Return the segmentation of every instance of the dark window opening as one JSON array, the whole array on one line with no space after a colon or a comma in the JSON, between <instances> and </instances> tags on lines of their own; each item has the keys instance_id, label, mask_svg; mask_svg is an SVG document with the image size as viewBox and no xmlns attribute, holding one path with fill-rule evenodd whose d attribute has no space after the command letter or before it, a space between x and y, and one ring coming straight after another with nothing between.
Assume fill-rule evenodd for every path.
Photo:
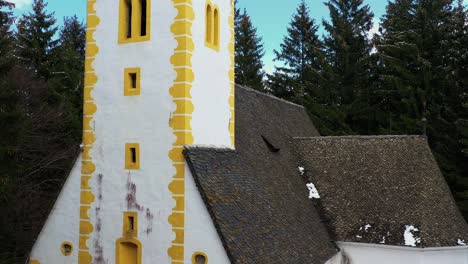
<instances>
[{"instance_id":1,"label":"dark window opening","mask_svg":"<svg viewBox=\"0 0 468 264\"><path fill-rule=\"evenodd\" d=\"M141 0L141 36L146 36L147 32L147 0Z\"/></svg>"},{"instance_id":2,"label":"dark window opening","mask_svg":"<svg viewBox=\"0 0 468 264\"><path fill-rule=\"evenodd\" d=\"M126 6L126 34L127 38L131 38L132 36L132 0L125 0Z\"/></svg>"},{"instance_id":3,"label":"dark window opening","mask_svg":"<svg viewBox=\"0 0 468 264\"><path fill-rule=\"evenodd\" d=\"M214 12L214 32L213 43L216 47L218 45L219 33L219 18L218 9L215 9Z\"/></svg>"},{"instance_id":4,"label":"dark window opening","mask_svg":"<svg viewBox=\"0 0 468 264\"><path fill-rule=\"evenodd\" d=\"M131 87L132 89L136 89L137 87L137 73L129 73L129 75L131 83Z\"/></svg>"},{"instance_id":5,"label":"dark window opening","mask_svg":"<svg viewBox=\"0 0 468 264\"><path fill-rule=\"evenodd\" d=\"M206 17L206 42L210 44L212 44L212 25L213 23L212 10L210 5L207 6Z\"/></svg>"},{"instance_id":6,"label":"dark window opening","mask_svg":"<svg viewBox=\"0 0 468 264\"><path fill-rule=\"evenodd\" d=\"M136 149L137 148L130 148L131 156L131 161L132 163L136 163L137 162Z\"/></svg>"},{"instance_id":7,"label":"dark window opening","mask_svg":"<svg viewBox=\"0 0 468 264\"><path fill-rule=\"evenodd\" d=\"M64 252L68 254L71 253L72 249L72 246L69 244L64 244L63 246Z\"/></svg>"},{"instance_id":8,"label":"dark window opening","mask_svg":"<svg viewBox=\"0 0 468 264\"><path fill-rule=\"evenodd\" d=\"M275 153L280 151L280 148L275 147L266 137L262 135L262 138L270 151Z\"/></svg>"},{"instance_id":9,"label":"dark window opening","mask_svg":"<svg viewBox=\"0 0 468 264\"><path fill-rule=\"evenodd\" d=\"M133 216L129 216L128 219L129 227L128 225L129 230L127 231L132 232L134 231L134 218Z\"/></svg>"},{"instance_id":10,"label":"dark window opening","mask_svg":"<svg viewBox=\"0 0 468 264\"><path fill-rule=\"evenodd\" d=\"M206 257L200 254L199 254L195 256L195 263L198 264L205 264L206 262Z\"/></svg>"}]
</instances>

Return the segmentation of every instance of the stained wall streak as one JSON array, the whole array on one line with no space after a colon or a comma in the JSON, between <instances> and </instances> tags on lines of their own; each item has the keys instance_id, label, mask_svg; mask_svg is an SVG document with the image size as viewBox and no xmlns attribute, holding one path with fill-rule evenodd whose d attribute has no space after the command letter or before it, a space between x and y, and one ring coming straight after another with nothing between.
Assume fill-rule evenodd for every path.
<instances>
[{"instance_id":1,"label":"stained wall streak","mask_svg":"<svg viewBox=\"0 0 468 264\"><path fill-rule=\"evenodd\" d=\"M229 128L230 135L231 139L231 146L235 148L235 52L235 40L234 21L235 7L234 0L230 0L231 2L231 7L230 14L228 18L228 21L230 29L230 36L231 34L230 41L228 47L231 59L229 74L230 86L231 90L230 92L229 103L231 115L230 119Z\"/></svg>"},{"instance_id":2,"label":"stained wall streak","mask_svg":"<svg viewBox=\"0 0 468 264\"><path fill-rule=\"evenodd\" d=\"M170 125L176 138L169 156L176 171L171 182L168 187L171 192L176 203L168 219L176 238L172 241L171 246L168 250L168 254L171 259L172 263L183 263L184 259L185 212L185 168L186 164L182 153L184 145L188 145L193 144L193 138L191 124L193 109L194 109L190 92L195 78L191 60L194 49L194 44L192 36L192 26L195 16L191 0L173 0L174 6L178 12L172 25L171 30L178 44L171 59L171 62L177 75L172 87L170 89L170 93L177 107L171 116Z\"/></svg>"},{"instance_id":3,"label":"stained wall streak","mask_svg":"<svg viewBox=\"0 0 468 264\"><path fill-rule=\"evenodd\" d=\"M85 64L84 99L83 122L83 150L80 201L80 215L79 238L79 243L78 264L88 264L92 262L93 258L88 246L88 241L94 229L94 227L90 220L88 212L95 199L89 182L92 178L96 168L92 158L90 152L96 139L93 125L94 115L97 111L97 107L91 94L95 87L98 78L92 65L99 50L94 37L97 27L100 21L96 13L95 6L96 0L88 0L87 7L86 54Z\"/></svg>"}]
</instances>

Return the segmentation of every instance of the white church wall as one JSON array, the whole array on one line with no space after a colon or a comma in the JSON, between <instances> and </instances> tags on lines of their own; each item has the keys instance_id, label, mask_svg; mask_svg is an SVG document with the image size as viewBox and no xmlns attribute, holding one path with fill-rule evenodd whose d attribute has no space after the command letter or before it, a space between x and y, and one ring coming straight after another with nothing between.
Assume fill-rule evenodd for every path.
<instances>
[{"instance_id":1,"label":"white church wall","mask_svg":"<svg viewBox=\"0 0 468 264\"><path fill-rule=\"evenodd\" d=\"M48 259L55 260L49 263L73 263L77 260L78 244L79 210L81 165L81 154L76 161L71 171L47 220L35 243L30 255L31 262ZM69 242L72 246L72 251L70 255L66 256L62 253L62 243Z\"/></svg>"},{"instance_id":2,"label":"white church wall","mask_svg":"<svg viewBox=\"0 0 468 264\"><path fill-rule=\"evenodd\" d=\"M231 146L229 128L229 124L231 117L229 103L230 91L231 93L229 75L231 54L228 48L229 42L231 38L229 28L229 17L231 10L231 0L210 0L211 3L219 8L220 16L220 44L219 51L205 46L205 6L206 0L193 0L193 4L195 13L195 19L193 23L193 32L200 32L203 34L194 34L193 39L195 43L195 48L192 59L193 67L195 75L192 91L192 99L195 106L192 121L193 136L196 144L206 144L220 146Z\"/></svg>"},{"instance_id":3,"label":"white church wall","mask_svg":"<svg viewBox=\"0 0 468 264\"><path fill-rule=\"evenodd\" d=\"M468 247L466 246L435 248L423 248L425 249L416 248L393 246L371 244L344 242L336 242L341 250L337 255L325 264L343 264L341 254L344 253L349 260L349 264L373 264L377 263L382 264L457 264L468 264Z\"/></svg>"},{"instance_id":4,"label":"white church wall","mask_svg":"<svg viewBox=\"0 0 468 264\"><path fill-rule=\"evenodd\" d=\"M192 35L195 46L192 57L192 62L194 74L194 79L191 91L192 101L194 106L191 124L194 144L225 146L231 146L229 124L231 116L229 107L230 89L229 69L231 56L228 47L230 37L229 24L229 17L231 10L231 2L227 0L211 0L210 3L219 8L220 16L220 40L219 51L205 46L205 20L206 0L192 0L195 17L192 26L192 32L199 32ZM221 264L230 262L204 203L196 186L190 171L186 166L185 175L185 263L191 263L192 257L195 252L202 252L207 255L209 263Z\"/></svg>"},{"instance_id":5,"label":"white church wall","mask_svg":"<svg viewBox=\"0 0 468 264\"><path fill-rule=\"evenodd\" d=\"M175 138L169 123L170 117L175 108L172 98L168 92L176 76L170 59L177 44L170 30L177 12L171 1L153 0L151 11L151 39L146 42L119 44L117 40L119 6L114 0L98 1L95 7L101 23L94 34L100 51L94 64L98 78L93 94L97 108L94 118L94 127L96 138L91 154L96 165L96 170L91 183L93 192L96 197L91 209L91 221L95 227L88 244L93 260L103 260L96 263L115 263L116 247L115 241L123 236L123 214L128 211L138 213L138 233L136 238L142 243L142 263L171 263L167 251L174 237L168 218L175 203L168 188L174 169L168 156ZM141 94L137 96L123 96L124 68L141 68ZM140 143L140 170L125 170L125 143Z\"/></svg>"},{"instance_id":6,"label":"white church wall","mask_svg":"<svg viewBox=\"0 0 468 264\"><path fill-rule=\"evenodd\" d=\"M32 257L38 261L33 264L86 263L116 263L116 241L129 235L124 233L124 213L131 212L137 214L137 230L135 240L141 244L141 263L192 263L192 253L199 252L205 253L211 263L230 263L192 177L181 156L182 144L203 144L230 145L229 123L231 116L229 100L233 99L230 83L229 68L232 62L228 47L229 35L227 27L231 1L212 0L220 9L220 47L219 52L206 48L204 39L205 0L185 1L151 0L150 39L143 42L119 43L119 4L115 0L89 1L88 13L88 40L85 91L84 138L85 158L77 163L50 217L35 246ZM141 94L134 96L124 96L124 72L125 68L140 68L140 77ZM125 147L127 143L139 143L140 169L125 169ZM181 31L177 21L190 21L191 6L195 15L191 35ZM61 241L70 241L74 247L73 254L64 259L60 251ZM180 66L181 61L173 58L178 51L187 57L193 53L192 60L182 60L186 65ZM180 97L179 85L193 88L190 93ZM176 116L191 116L190 125L176 120ZM189 71L193 71L194 81L190 80ZM190 39L186 42L180 42L181 37ZM193 37L194 49L189 48ZM180 50L180 46L187 46L186 50ZM66 231L56 225L68 227ZM182 68L188 72L181 75Z\"/></svg>"},{"instance_id":7,"label":"white church wall","mask_svg":"<svg viewBox=\"0 0 468 264\"><path fill-rule=\"evenodd\" d=\"M187 167L186 171L187 175L186 186L186 238L185 236L186 241L185 248L186 246L185 263L192 263L191 260L194 253L199 252L205 253L208 257L208 263L223 264L229 264L230 262L207 209L196 186L193 178L189 169Z\"/></svg>"}]
</instances>

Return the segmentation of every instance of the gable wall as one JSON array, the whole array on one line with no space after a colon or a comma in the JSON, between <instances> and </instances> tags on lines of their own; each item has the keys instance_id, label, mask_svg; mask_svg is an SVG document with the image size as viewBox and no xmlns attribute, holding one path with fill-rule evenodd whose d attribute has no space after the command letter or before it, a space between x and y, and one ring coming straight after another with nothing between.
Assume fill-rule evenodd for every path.
<instances>
[{"instance_id":1,"label":"gable wall","mask_svg":"<svg viewBox=\"0 0 468 264\"><path fill-rule=\"evenodd\" d=\"M341 254L344 253L348 258L351 264L373 264L377 263L382 264L456 264L468 264L468 246L451 247L441 248L428 248L424 249L407 247L387 246L383 245L367 244L344 242L336 242L341 250L333 259L329 260L326 264L343 264Z\"/></svg>"}]
</instances>

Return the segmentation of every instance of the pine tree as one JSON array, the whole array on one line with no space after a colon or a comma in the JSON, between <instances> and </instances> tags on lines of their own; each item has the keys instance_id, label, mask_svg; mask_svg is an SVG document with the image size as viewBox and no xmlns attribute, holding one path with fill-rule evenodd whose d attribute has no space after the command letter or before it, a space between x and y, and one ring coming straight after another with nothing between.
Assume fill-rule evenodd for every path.
<instances>
[{"instance_id":1,"label":"pine tree","mask_svg":"<svg viewBox=\"0 0 468 264\"><path fill-rule=\"evenodd\" d=\"M57 97L56 101L61 101L73 118L70 129L72 133L77 140L81 139L82 104L83 90L84 63L85 59L85 38L86 30L84 24L80 22L76 16L72 17L65 17L64 24L61 28L59 34L59 41L57 46L53 52L54 63L51 68L52 75L48 82L49 90L54 92Z\"/></svg>"},{"instance_id":2,"label":"pine tree","mask_svg":"<svg viewBox=\"0 0 468 264\"><path fill-rule=\"evenodd\" d=\"M3 0L0 0L0 74L8 71L11 67L13 57L12 54L12 43L13 45L11 26L13 22L13 16L12 9L14 5L10 3Z\"/></svg>"},{"instance_id":3,"label":"pine tree","mask_svg":"<svg viewBox=\"0 0 468 264\"><path fill-rule=\"evenodd\" d=\"M426 134L434 154L466 217L468 218L468 193L464 193L468 188L468 179L463 176L466 171L467 158L463 154L463 135L467 132L463 116L467 116L465 106L466 100L466 58L468 41L466 43L466 13L460 3L458 8L452 9L452 0L397 0L387 5L387 14L382 21L382 39L378 41L378 49L383 71L382 76L382 86L396 94L392 101L394 113L391 132L401 134Z\"/></svg>"},{"instance_id":4,"label":"pine tree","mask_svg":"<svg viewBox=\"0 0 468 264\"><path fill-rule=\"evenodd\" d=\"M296 11L287 29L288 33L284 38L279 51L275 50L275 61L280 62L284 66L277 67L274 73L269 76L269 88L274 95L297 102L303 103L307 94L313 94L319 89L320 78L320 74L323 64L323 60L322 43L317 35L318 27L315 22L310 16L308 7L304 1L302 1Z\"/></svg>"},{"instance_id":5,"label":"pine tree","mask_svg":"<svg viewBox=\"0 0 468 264\"><path fill-rule=\"evenodd\" d=\"M14 160L14 157L17 150L17 143L20 131L20 126L22 122L22 114L19 107L19 97L10 74L14 63L12 54L13 40L12 33L10 28L13 22L12 11L13 5L7 2L0 0L0 88L0 151L0 195L4 192L3 188L8 180L12 177L17 166Z\"/></svg>"},{"instance_id":6,"label":"pine tree","mask_svg":"<svg viewBox=\"0 0 468 264\"><path fill-rule=\"evenodd\" d=\"M387 13L382 22L383 32L383 40L379 42L379 54L385 67L385 73L383 77L386 86L394 90L400 97L394 99L395 108L399 113L397 119L393 121L393 129L398 133L420 134L425 133L425 119L429 122L427 126L427 133L434 136L433 124L444 125L449 125L441 114L445 97L443 93L445 88L444 79L440 74L442 65L440 43L443 41L450 12L450 1L438 0L423 1L419 0L399 0L389 3Z\"/></svg>"},{"instance_id":7,"label":"pine tree","mask_svg":"<svg viewBox=\"0 0 468 264\"><path fill-rule=\"evenodd\" d=\"M371 118L367 115L373 111L369 108L370 87L369 72L370 55L372 47L369 37L369 32L373 26L373 19L374 15L370 10L369 6L363 4L363 0L331 0L325 3L329 10L330 14L330 21L324 20L323 24L327 33L324 39L327 60L332 70L328 78L328 89L338 96L334 100L336 104L346 115L346 121L353 130L359 133L369 133L368 120Z\"/></svg>"},{"instance_id":8,"label":"pine tree","mask_svg":"<svg viewBox=\"0 0 468 264\"><path fill-rule=\"evenodd\" d=\"M451 120L456 120L455 124L457 129L456 134L455 133L457 146L452 161L457 169L458 174L456 179L456 183L452 185L458 203L464 215L468 218L468 22L467 11L463 5L463 1L459 0L450 17L447 33L448 38L442 42L442 48L445 53L443 54L444 60L444 70L446 81L446 86L445 93L447 104L447 110L454 116Z\"/></svg>"},{"instance_id":9,"label":"pine tree","mask_svg":"<svg viewBox=\"0 0 468 264\"><path fill-rule=\"evenodd\" d=\"M265 75L263 68L262 58L264 54L264 47L262 42L262 38L258 36L257 30L253 25L250 17L247 13L246 9L244 9L242 14L237 9L235 20L235 39L236 43L235 50L235 69L236 74L235 79L237 84L244 85L261 91L264 90L263 79Z\"/></svg>"},{"instance_id":10,"label":"pine tree","mask_svg":"<svg viewBox=\"0 0 468 264\"><path fill-rule=\"evenodd\" d=\"M57 27L55 27L56 20L53 13L47 13L46 9L47 5L43 0L34 0L32 7L32 12L24 15L19 19L17 36L18 48L18 53L22 64L35 72L37 76L48 80L51 76L51 72L50 70L53 63L52 53L57 44L57 40L54 40L54 36L57 31Z\"/></svg>"}]
</instances>

